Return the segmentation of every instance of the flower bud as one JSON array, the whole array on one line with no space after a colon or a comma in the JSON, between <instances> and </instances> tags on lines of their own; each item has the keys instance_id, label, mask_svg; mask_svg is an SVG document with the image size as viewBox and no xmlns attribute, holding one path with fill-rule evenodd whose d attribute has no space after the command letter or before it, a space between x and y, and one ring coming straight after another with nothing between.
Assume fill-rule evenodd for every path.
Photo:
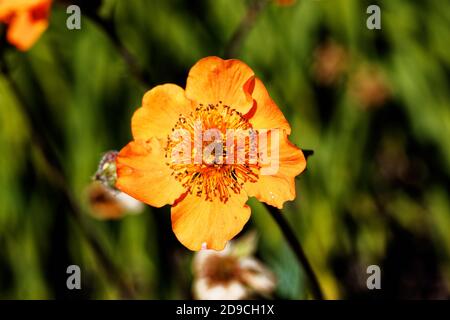
<instances>
[{"instance_id":1,"label":"flower bud","mask_svg":"<svg viewBox=\"0 0 450 320\"><path fill-rule=\"evenodd\" d=\"M99 164L98 168L94 177L94 180L99 181L107 187L112 189L116 189L115 186L117 178L116 165L116 158L119 152L112 150L105 153L102 158Z\"/></svg>"}]
</instances>

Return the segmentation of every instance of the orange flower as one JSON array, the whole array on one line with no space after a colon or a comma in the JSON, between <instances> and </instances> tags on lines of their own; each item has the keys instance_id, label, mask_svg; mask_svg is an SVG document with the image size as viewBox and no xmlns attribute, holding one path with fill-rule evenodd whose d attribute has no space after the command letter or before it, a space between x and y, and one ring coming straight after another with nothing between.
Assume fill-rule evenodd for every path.
<instances>
[{"instance_id":1,"label":"orange flower","mask_svg":"<svg viewBox=\"0 0 450 320\"><path fill-rule=\"evenodd\" d=\"M0 0L0 22L8 24L7 40L13 45L17 47L19 50L26 51L37 41L40 36L46 29L48 25L48 18L52 0Z\"/></svg>"},{"instance_id":2,"label":"orange flower","mask_svg":"<svg viewBox=\"0 0 450 320\"><path fill-rule=\"evenodd\" d=\"M199 61L190 70L185 90L174 84L159 85L144 95L142 105L134 114L132 120L132 129L134 140L122 149L117 158L117 188L137 199L157 208L172 203L171 215L173 231L181 243L191 250L209 249L222 250L228 241L241 231L250 216L250 209L246 204L249 196L253 196L266 203L281 208L284 202L295 198L295 186L294 177L305 169L306 161L302 151L289 142L290 126L262 83L248 66L239 60L223 60L217 57L207 57ZM253 147L247 138L245 145L238 148L234 144L228 145L229 139L228 130L242 130L258 134L258 150L256 158L251 158ZM211 140L198 142L197 137L213 129L219 131L212 144L224 146L225 156L221 155L214 148L214 155L205 155L205 145L211 145ZM186 133L191 140L184 144L175 138L174 133ZM192 152L181 152L181 161L176 157L179 144L192 148ZM278 170L270 170L266 156L270 152ZM237 154L245 154L245 161L227 161ZM264 145L261 135L269 129L268 143ZM278 146L278 152L274 151L273 146Z\"/></svg>"},{"instance_id":3,"label":"orange flower","mask_svg":"<svg viewBox=\"0 0 450 320\"><path fill-rule=\"evenodd\" d=\"M363 109L368 110L383 106L391 95L391 89L390 91L388 80L380 67L368 64L362 64L350 75L348 89L350 95Z\"/></svg>"},{"instance_id":4,"label":"orange flower","mask_svg":"<svg viewBox=\"0 0 450 320\"><path fill-rule=\"evenodd\" d=\"M290 6L294 4L295 4L296 0L275 0L276 4L280 5L281 6Z\"/></svg>"},{"instance_id":5,"label":"orange flower","mask_svg":"<svg viewBox=\"0 0 450 320\"><path fill-rule=\"evenodd\" d=\"M125 214L137 214L143 211L144 207L143 203L135 199L124 193L110 188L98 181L94 181L87 187L87 196L92 215L96 218L103 220L118 219L124 217Z\"/></svg>"},{"instance_id":6,"label":"orange flower","mask_svg":"<svg viewBox=\"0 0 450 320\"><path fill-rule=\"evenodd\" d=\"M315 79L322 85L331 85L337 82L348 69L349 59L349 55L347 51L344 47L330 40L318 46L314 53L314 59L313 70Z\"/></svg>"}]
</instances>

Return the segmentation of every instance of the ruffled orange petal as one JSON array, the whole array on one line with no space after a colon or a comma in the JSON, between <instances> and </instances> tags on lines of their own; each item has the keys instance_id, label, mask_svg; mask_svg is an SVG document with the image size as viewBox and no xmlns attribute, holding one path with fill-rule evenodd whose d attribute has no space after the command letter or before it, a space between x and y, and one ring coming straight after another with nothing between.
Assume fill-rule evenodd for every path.
<instances>
[{"instance_id":1,"label":"ruffled orange petal","mask_svg":"<svg viewBox=\"0 0 450 320\"><path fill-rule=\"evenodd\" d=\"M116 160L118 178L116 183L116 187L134 198L155 207L161 207L167 204L172 204L181 195L184 190L180 183L171 176L171 171L167 165L163 148L162 141L154 138L147 142L132 141L121 150Z\"/></svg>"},{"instance_id":2,"label":"ruffled orange petal","mask_svg":"<svg viewBox=\"0 0 450 320\"><path fill-rule=\"evenodd\" d=\"M258 181L254 183L247 182L244 187L248 195L256 197L258 200L281 209L283 206L284 202L294 200L296 195L295 186L295 177L303 171L306 167L306 160L302 151L290 142L286 133L281 132L279 136L279 156L278 169L276 173L269 175L260 175Z\"/></svg>"},{"instance_id":3,"label":"ruffled orange petal","mask_svg":"<svg viewBox=\"0 0 450 320\"><path fill-rule=\"evenodd\" d=\"M32 15L31 11L21 11L13 15L9 23L7 34L7 39L12 45L16 46L19 50L26 51L38 40L41 35L46 29L48 27L48 23L47 19L40 19L36 20Z\"/></svg>"},{"instance_id":4,"label":"ruffled orange petal","mask_svg":"<svg viewBox=\"0 0 450 320\"><path fill-rule=\"evenodd\" d=\"M271 98L269 94L264 85L260 79L256 78L254 90L252 96L256 103L255 102L254 106L246 116L255 129L271 129L275 128L284 129L288 135L292 131L288 122L281 111L276 104Z\"/></svg>"},{"instance_id":5,"label":"ruffled orange petal","mask_svg":"<svg viewBox=\"0 0 450 320\"><path fill-rule=\"evenodd\" d=\"M297 1L295 0L276 0L276 3L281 6L288 6L292 5Z\"/></svg>"},{"instance_id":6,"label":"ruffled orange petal","mask_svg":"<svg viewBox=\"0 0 450 320\"><path fill-rule=\"evenodd\" d=\"M180 114L188 114L193 111L191 103L185 96L184 90L179 86L172 84L163 84L155 87L146 93L143 98L142 105L134 114L132 118L132 132L135 140L141 140L145 141L153 137L162 138L167 138L175 124L179 118Z\"/></svg>"},{"instance_id":7,"label":"ruffled orange petal","mask_svg":"<svg viewBox=\"0 0 450 320\"><path fill-rule=\"evenodd\" d=\"M221 101L225 104L245 114L251 109L253 102L251 95L254 85L254 73L246 64L238 60L226 60L216 57L206 57L197 62L191 69L188 76L186 87L186 96L192 100L206 105L219 103Z\"/></svg>"},{"instance_id":8,"label":"ruffled orange petal","mask_svg":"<svg viewBox=\"0 0 450 320\"><path fill-rule=\"evenodd\" d=\"M233 194L225 204L217 200L211 201L207 201L195 195L188 194L173 206L171 212L173 231L180 242L185 246L191 250L200 250L205 243L207 249L223 250L227 242L240 232L250 216L250 207L244 204L248 198L244 191L239 194Z\"/></svg>"},{"instance_id":9,"label":"ruffled orange petal","mask_svg":"<svg viewBox=\"0 0 450 320\"><path fill-rule=\"evenodd\" d=\"M50 7L52 0L0 0L0 19L5 16L19 11L28 10L35 8L39 8L47 9Z\"/></svg>"}]
</instances>

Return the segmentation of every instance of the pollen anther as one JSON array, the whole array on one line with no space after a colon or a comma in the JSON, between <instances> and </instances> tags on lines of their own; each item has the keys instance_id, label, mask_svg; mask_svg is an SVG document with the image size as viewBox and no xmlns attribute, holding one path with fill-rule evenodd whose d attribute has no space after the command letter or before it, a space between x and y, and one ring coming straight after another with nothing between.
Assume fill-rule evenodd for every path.
<instances>
[{"instance_id":1,"label":"pollen anther","mask_svg":"<svg viewBox=\"0 0 450 320\"><path fill-rule=\"evenodd\" d=\"M225 105L221 102L207 105L200 104L189 115L180 115L168 138L165 153L168 166L173 170L172 174L186 189L190 193L209 201L217 199L225 204L232 194L239 194L246 182L255 183L258 179L260 166L258 160L256 132L250 123L241 113L229 106Z\"/></svg>"}]
</instances>

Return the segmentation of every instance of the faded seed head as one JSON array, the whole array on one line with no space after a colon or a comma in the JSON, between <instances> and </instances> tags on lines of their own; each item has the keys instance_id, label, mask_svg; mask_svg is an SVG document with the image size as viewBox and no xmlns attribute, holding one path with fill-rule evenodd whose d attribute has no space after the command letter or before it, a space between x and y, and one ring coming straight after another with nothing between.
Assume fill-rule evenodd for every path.
<instances>
[{"instance_id":1,"label":"faded seed head","mask_svg":"<svg viewBox=\"0 0 450 320\"><path fill-rule=\"evenodd\" d=\"M115 190L115 184L117 179L116 164L116 160L118 152L114 150L105 153L99 163L98 168L93 179L100 182L106 186L110 188Z\"/></svg>"}]
</instances>

